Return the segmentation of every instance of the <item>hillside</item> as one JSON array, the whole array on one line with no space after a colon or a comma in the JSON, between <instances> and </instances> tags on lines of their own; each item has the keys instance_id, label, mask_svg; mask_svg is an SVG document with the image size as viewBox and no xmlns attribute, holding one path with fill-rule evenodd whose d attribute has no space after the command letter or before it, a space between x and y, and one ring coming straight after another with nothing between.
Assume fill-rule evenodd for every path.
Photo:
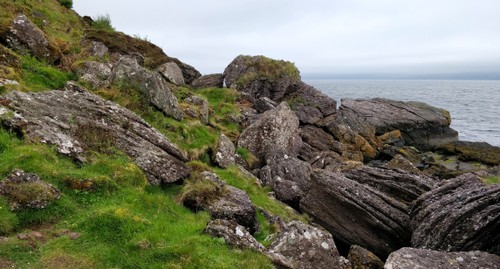
<instances>
[{"instance_id":1,"label":"hillside","mask_svg":"<svg viewBox=\"0 0 500 269\"><path fill-rule=\"evenodd\" d=\"M451 117L447 111L421 103L386 100L344 100L338 109L336 101L301 81L300 72L291 62L259 56L237 56L221 74L202 75L193 66L165 53L161 48L145 40L114 30L109 17L82 17L71 9L72 1L50 0L0 1L0 207L0 268L356 268L361 264L382 268L384 263L419 262L407 259L408 255L431 257L437 262L458 255L456 251L480 251L477 266L498 264L498 219L500 149L487 144L457 141L457 132L450 128ZM461 198L471 193L476 196L466 201Z\"/></svg>"}]
</instances>

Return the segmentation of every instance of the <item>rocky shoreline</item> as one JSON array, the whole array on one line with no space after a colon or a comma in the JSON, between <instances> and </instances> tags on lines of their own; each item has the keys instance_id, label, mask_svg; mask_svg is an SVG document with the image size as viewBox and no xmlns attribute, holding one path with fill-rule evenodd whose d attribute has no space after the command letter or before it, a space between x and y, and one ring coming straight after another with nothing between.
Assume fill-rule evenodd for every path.
<instances>
[{"instance_id":1,"label":"rocky shoreline","mask_svg":"<svg viewBox=\"0 0 500 269\"><path fill-rule=\"evenodd\" d=\"M183 204L192 210L207 210L214 220L207 224L205 232L224 239L230 246L253 249L268 256L278 268L500 268L500 184L485 184L481 178L500 175L500 148L483 143L458 141L458 133L450 127L452 116L446 111L420 102L405 102L383 99L360 100L344 99L337 110L337 102L301 80L299 71L289 62L270 59L263 56L237 56L222 73L203 76L194 68L177 60L166 60L154 68L146 67L140 51L116 51L102 40L89 39L89 53L100 61L88 60L74 66L79 82L68 82L64 89L32 93L10 91L0 97L0 115L2 126L22 135L25 142L53 144L61 154L69 156L77 162L86 162L84 153L93 147L97 139L106 141L129 156L146 175L150 185L181 183L190 176L213 185L213 199L201 200L197 193L185 197ZM293 222L286 223L278 217L269 215L281 230L270 246L264 247L251 236L259 229L256 220L256 209L245 192L228 185L209 171L193 171L186 163L189 159L186 153L132 111L92 93L82 85L95 89L119 82L136 85L148 102L165 116L181 121L186 117L197 117L208 126L208 107L205 100L193 98L181 101L174 93L177 87L205 88L226 86L237 91L237 100L241 116L229 121L242 127L241 133L231 139L222 134L216 146L210 151L212 164L223 168L235 166L261 184L272 189L270 195L312 218L312 223ZM53 61L58 57L51 49L42 32L24 15L17 17L3 39L7 47ZM0 182L0 194L9 198L13 190L31 182L23 179L10 180L25 173L16 170L13 176ZM250 162L235 150L244 149L255 158ZM103 61L105 53L111 55L107 61ZM25 205L40 204L34 200Z\"/></svg>"}]
</instances>

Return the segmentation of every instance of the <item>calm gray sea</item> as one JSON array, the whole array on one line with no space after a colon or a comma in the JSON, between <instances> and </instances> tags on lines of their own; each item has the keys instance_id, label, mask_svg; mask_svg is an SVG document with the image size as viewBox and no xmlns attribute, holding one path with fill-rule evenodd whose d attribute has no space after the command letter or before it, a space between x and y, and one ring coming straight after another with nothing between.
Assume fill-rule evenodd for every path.
<instances>
[{"instance_id":1,"label":"calm gray sea","mask_svg":"<svg viewBox=\"0 0 500 269\"><path fill-rule=\"evenodd\" d=\"M460 140L487 142L496 146L500 146L500 81L451 80L327 80L303 80L307 83L315 87L339 102L343 98L372 98L379 97L404 101L419 101L448 110L451 114L452 120L451 127L458 131Z\"/></svg>"}]
</instances>

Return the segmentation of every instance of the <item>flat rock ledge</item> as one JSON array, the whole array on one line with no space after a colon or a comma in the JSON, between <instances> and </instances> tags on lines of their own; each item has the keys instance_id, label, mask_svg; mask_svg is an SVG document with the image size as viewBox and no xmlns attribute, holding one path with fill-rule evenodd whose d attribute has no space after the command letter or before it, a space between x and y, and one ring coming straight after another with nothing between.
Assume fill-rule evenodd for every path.
<instances>
[{"instance_id":1,"label":"flat rock ledge","mask_svg":"<svg viewBox=\"0 0 500 269\"><path fill-rule=\"evenodd\" d=\"M190 169L183 162L188 160L179 149L164 136L134 113L112 102L103 99L70 82L64 91L56 90L37 93L25 93L14 91L2 96L9 104L0 107L0 117L2 124L22 134L27 141L55 145L59 153L73 157L80 161L85 161L85 154L87 150L97 150L104 145L119 149L132 158L135 162L146 174L150 184L171 183L187 177Z\"/></svg>"}]
</instances>

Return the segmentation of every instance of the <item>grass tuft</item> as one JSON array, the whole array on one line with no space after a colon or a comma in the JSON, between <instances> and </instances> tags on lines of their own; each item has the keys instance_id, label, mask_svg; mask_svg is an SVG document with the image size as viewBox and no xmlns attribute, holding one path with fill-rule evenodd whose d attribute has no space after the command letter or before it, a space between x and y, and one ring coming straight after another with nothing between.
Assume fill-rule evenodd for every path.
<instances>
[{"instance_id":1,"label":"grass tuft","mask_svg":"<svg viewBox=\"0 0 500 269\"><path fill-rule=\"evenodd\" d=\"M94 18L93 19L92 27L95 29L100 30L112 32L116 31L115 30L113 26L112 27L111 19L108 13L104 15L100 15Z\"/></svg>"}]
</instances>

